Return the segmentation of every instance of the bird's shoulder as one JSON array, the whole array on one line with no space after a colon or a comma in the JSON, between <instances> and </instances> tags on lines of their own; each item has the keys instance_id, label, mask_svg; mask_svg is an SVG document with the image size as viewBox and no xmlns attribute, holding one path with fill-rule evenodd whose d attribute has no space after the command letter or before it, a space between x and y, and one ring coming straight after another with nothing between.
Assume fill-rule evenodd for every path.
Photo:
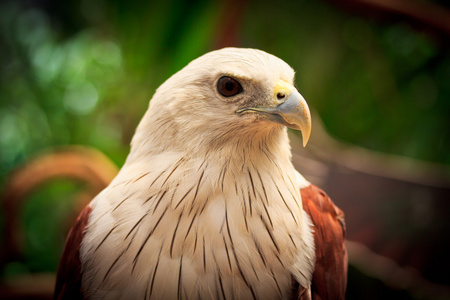
<instances>
[{"instance_id":1,"label":"bird's shoulder","mask_svg":"<svg viewBox=\"0 0 450 300\"><path fill-rule=\"evenodd\" d=\"M79 215L75 223L72 227L68 235L58 270L54 295L54 299L83 299L81 288L81 272L80 249L83 238L85 233L85 229L88 223L92 208L88 204Z\"/></svg>"},{"instance_id":2,"label":"bird's shoulder","mask_svg":"<svg viewBox=\"0 0 450 300\"><path fill-rule=\"evenodd\" d=\"M339 209L325 192L316 186L312 184L301 189L303 208L310 217L314 227L314 236L316 260L312 283L312 295L314 300L317 296L321 299L344 299L345 295L347 280L347 251L345 245L345 221L343 211Z\"/></svg>"}]
</instances>

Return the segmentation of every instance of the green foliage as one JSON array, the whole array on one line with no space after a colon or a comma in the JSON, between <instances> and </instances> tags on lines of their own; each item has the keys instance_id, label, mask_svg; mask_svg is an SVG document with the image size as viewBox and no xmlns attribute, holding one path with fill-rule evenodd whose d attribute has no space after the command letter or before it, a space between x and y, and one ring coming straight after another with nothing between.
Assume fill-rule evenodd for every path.
<instances>
[{"instance_id":1,"label":"green foliage","mask_svg":"<svg viewBox=\"0 0 450 300\"><path fill-rule=\"evenodd\" d=\"M55 31L51 28L49 18L40 10L24 10L17 13L4 21L3 27L5 52L1 57L2 74L0 89L1 104L0 113L0 126L2 130L0 141L1 152L0 167L2 178L9 169L26 159L30 154L59 145L83 143L97 141L96 136L100 135L110 141L120 137L120 130L114 132L110 131L100 133L91 130L99 119L94 112L98 112L99 108L112 102L118 89L112 90L108 88L120 80L123 74L120 47L110 38L96 38L93 30L82 31L68 39L59 40ZM110 145L113 151L120 147L116 142ZM13 11L18 8L13 6L9 12ZM94 146L104 146L94 142ZM122 154L127 150L121 148ZM2 12L8 12L6 7Z\"/></svg>"},{"instance_id":2,"label":"green foliage","mask_svg":"<svg viewBox=\"0 0 450 300\"><path fill-rule=\"evenodd\" d=\"M147 108L148 102L157 86L192 59L208 50L217 18L218 6L212 3L189 4L182 1L146 2L121 1L107 4L100 1L82 2L74 13L86 18L87 26L74 32L68 37L52 23L52 17L39 8L25 9L17 1L2 3L1 42L2 54L0 58L2 73L0 80L0 127L2 131L0 138L0 179L4 177L12 168L25 161L32 154L58 145L77 144L88 144L101 150L119 164L123 163L135 127ZM98 23L91 11L104 18L100 24L93 25L88 22Z\"/></svg>"},{"instance_id":3,"label":"green foliage","mask_svg":"<svg viewBox=\"0 0 450 300\"><path fill-rule=\"evenodd\" d=\"M91 0L49 1L46 7L33 2L9 0L0 4L0 182L4 182L9 172L35 154L61 145L86 144L99 149L120 166L126 157L134 130L145 111L155 89L172 74L196 57L212 49L217 42L220 18L227 15L227 5L211 1L193 1L169 0L165 1ZM239 34L241 46L259 48L282 58L297 70L297 86L312 108L318 112L330 133L337 138L371 149L450 165L450 101L450 51L446 45L400 22L380 23L344 13L319 1L253 1L246 5ZM56 224L63 224L71 202L81 187L62 181L44 187L31 197L23 213L23 220L27 230L25 256L23 261L10 263L1 273L5 276L37 271L55 271L61 250L63 235ZM379 287L376 281L373 290Z\"/></svg>"},{"instance_id":4,"label":"green foliage","mask_svg":"<svg viewBox=\"0 0 450 300\"><path fill-rule=\"evenodd\" d=\"M47 185L42 187L27 199L26 204L23 211L22 218L26 235L26 240L24 252L25 258L29 262L28 267L31 271L37 272L41 272L45 271L50 272L56 270L59 263L59 259L66 236L66 234L71 225L74 209L75 195L83 186L67 180L57 180Z\"/></svg>"},{"instance_id":5,"label":"green foliage","mask_svg":"<svg viewBox=\"0 0 450 300\"><path fill-rule=\"evenodd\" d=\"M173 73L210 48L210 38L216 25L219 5L212 3L199 2L190 4L182 1L147 2L121 1L107 3L100 1L69 2L68 7L75 8L70 18L65 18L65 8L59 6L55 16L37 6L26 8L16 1L0 3L0 66L2 70L0 80L0 179L2 183L10 171L37 153L63 145L86 144L101 150L119 165L125 160L134 129L147 108L148 102L157 86ZM54 224L65 224L68 206L72 205L80 187L62 180L44 187L27 198L22 220L26 227L25 245L23 261L10 262L0 273L6 276L38 271L55 271L58 263L67 229L63 230Z\"/></svg>"},{"instance_id":6,"label":"green foliage","mask_svg":"<svg viewBox=\"0 0 450 300\"><path fill-rule=\"evenodd\" d=\"M402 22L379 23L339 12L320 1L301 1L277 3L278 18L267 18L274 3L263 1L250 7L243 30L245 46L260 48L279 56L291 64L296 71L297 83L299 89L312 108L317 111L322 118L328 131L335 137L364 147L382 152L398 154L422 160L450 164L450 125L448 117L450 113L450 51L443 43L413 29Z\"/></svg>"},{"instance_id":7,"label":"green foliage","mask_svg":"<svg viewBox=\"0 0 450 300\"><path fill-rule=\"evenodd\" d=\"M21 253L23 256L22 260L9 262L0 272L0 277L15 276L32 272L54 272L57 268L66 236L73 220L75 209L75 201L78 194L83 187L82 184L76 183L72 181L61 179L57 179L35 190L32 195L26 197L22 213L18 216L21 227L16 229L22 233Z\"/></svg>"}]
</instances>

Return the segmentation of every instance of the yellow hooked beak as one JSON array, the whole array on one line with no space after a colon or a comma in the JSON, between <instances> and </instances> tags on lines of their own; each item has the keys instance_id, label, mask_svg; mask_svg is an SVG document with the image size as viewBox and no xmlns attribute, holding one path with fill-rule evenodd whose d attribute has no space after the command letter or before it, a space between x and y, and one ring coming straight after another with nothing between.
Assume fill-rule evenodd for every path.
<instances>
[{"instance_id":1,"label":"yellow hooked beak","mask_svg":"<svg viewBox=\"0 0 450 300\"><path fill-rule=\"evenodd\" d=\"M274 122L279 123L291 128L299 130L302 132L303 142L303 146L306 146L310 136L311 130L311 116L309 108L305 100L295 87L284 81L280 80L274 87L274 91L273 102L267 106L261 107L249 107L238 110L239 113L259 113L264 115L264 117Z\"/></svg>"}]
</instances>

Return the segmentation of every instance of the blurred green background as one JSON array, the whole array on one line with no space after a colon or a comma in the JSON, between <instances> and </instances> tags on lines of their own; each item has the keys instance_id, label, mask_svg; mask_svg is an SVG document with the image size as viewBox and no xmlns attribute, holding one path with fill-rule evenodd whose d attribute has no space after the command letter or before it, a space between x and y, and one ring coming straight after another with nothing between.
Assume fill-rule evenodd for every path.
<instances>
[{"instance_id":1,"label":"blurred green background","mask_svg":"<svg viewBox=\"0 0 450 300\"><path fill-rule=\"evenodd\" d=\"M321 118L329 134L340 140L372 150L450 166L450 61L449 32L409 21L390 14L353 9L355 1L269 1L178 1L74 0L62 1L40 0L35 1L12 0L0 2L0 183L5 183L11 171L23 164L37 153L65 145L87 145L102 151L120 167L124 162L134 130L145 111L155 89L171 75L193 59L218 47L230 45L262 49L283 59L296 70L296 84L310 106ZM20 260L9 262L0 269L0 279L32 272L55 272L66 234L59 228L71 206L70 199L83 185L66 180L58 180L42 187L27 199L27 204L21 214L27 230L25 253ZM348 288L359 290L354 286L368 286L368 291L383 289L375 279L366 278L354 269ZM408 299L413 296L404 291L391 293L385 286L386 294ZM443 1L422 1L448 10L450 6ZM7 212L3 211L0 220L2 225ZM60 201L61 196L70 201Z\"/></svg>"}]
</instances>

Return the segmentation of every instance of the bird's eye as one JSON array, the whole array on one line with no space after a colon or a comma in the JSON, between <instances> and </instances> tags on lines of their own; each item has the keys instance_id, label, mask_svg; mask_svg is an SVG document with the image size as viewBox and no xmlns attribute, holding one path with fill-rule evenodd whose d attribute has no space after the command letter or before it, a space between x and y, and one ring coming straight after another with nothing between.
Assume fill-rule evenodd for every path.
<instances>
[{"instance_id":1,"label":"bird's eye","mask_svg":"<svg viewBox=\"0 0 450 300\"><path fill-rule=\"evenodd\" d=\"M218 80L217 87L218 91L222 96L227 97L231 97L236 95L242 92L243 91L242 87L238 81L231 77L227 76L223 76Z\"/></svg>"}]
</instances>

